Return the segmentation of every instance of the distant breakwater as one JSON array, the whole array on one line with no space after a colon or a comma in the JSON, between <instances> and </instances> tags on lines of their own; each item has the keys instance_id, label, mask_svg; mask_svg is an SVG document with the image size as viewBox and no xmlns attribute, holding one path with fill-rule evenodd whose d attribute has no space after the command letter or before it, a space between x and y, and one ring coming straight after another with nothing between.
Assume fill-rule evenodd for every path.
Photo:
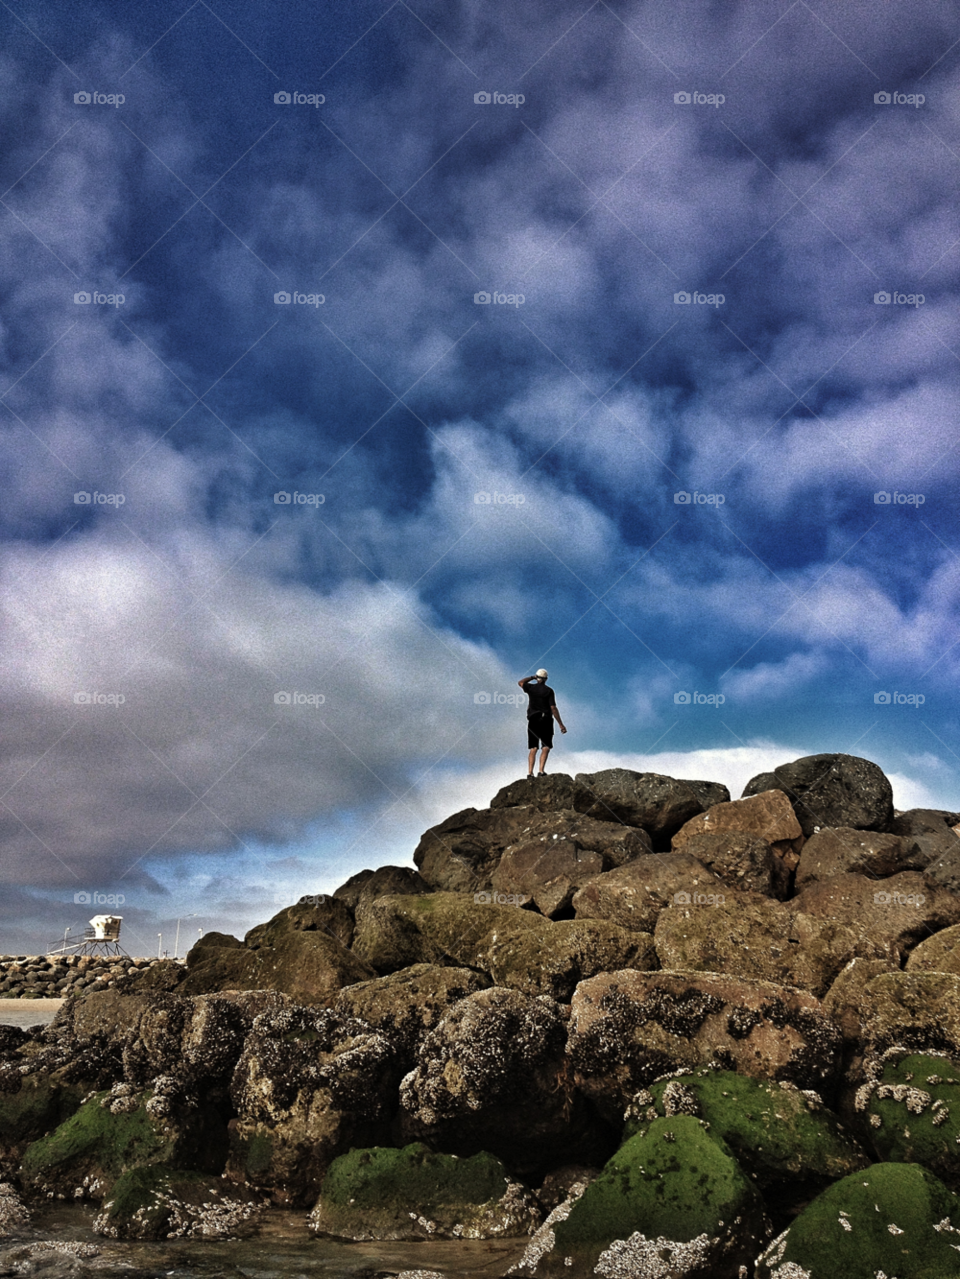
<instances>
[{"instance_id":1,"label":"distant breakwater","mask_svg":"<svg viewBox=\"0 0 960 1279\"><path fill-rule=\"evenodd\" d=\"M108 990L121 977L136 974L153 967L163 961L152 959L97 955L33 956L20 954L0 956L0 999L36 999L63 998L84 991Z\"/></svg>"}]
</instances>

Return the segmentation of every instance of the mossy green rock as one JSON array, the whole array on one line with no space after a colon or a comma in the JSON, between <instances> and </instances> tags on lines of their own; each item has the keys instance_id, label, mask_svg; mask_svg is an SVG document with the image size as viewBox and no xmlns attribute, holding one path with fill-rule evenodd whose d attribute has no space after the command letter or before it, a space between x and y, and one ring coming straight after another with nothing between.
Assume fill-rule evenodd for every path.
<instances>
[{"instance_id":1,"label":"mossy green rock","mask_svg":"<svg viewBox=\"0 0 960 1279\"><path fill-rule=\"evenodd\" d=\"M334 1161L324 1179L320 1197L309 1219L313 1231L355 1240L410 1240L428 1238L497 1238L528 1234L540 1221L534 1196L508 1177L503 1164L491 1154L481 1153L466 1159L431 1152L427 1146L417 1142L400 1149L378 1147L352 1151Z\"/></svg>"},{"instance_id":2,"label":"mossy green rock","mask_svg":"<svg viewBox=\"0 0 960 1279\"><path fill-rule=\"evenodd\" d=\"M960 1274L960 1200L929 1171L915 1164L880 1163L836 1182L815 1199L763 1254L756 1264L756 1279L877 1279L880 1274L895 1279L949 1279Z\"/></svg>"},{"instance_id":3,"label":"mossy green rock","mask_svg":"<svg viewBox=\"0 0 960 1279\"><path fill-rule=\"evenodd\" d=\"M77 1084L66 1083L64 1079L65 1069L49 1073L41 1072L23 1077L17 1092L0 1092L0 1158L13 1158L22 1152L26 1145L45 1136L76 1112L89 1089Z\"/></svg>"},{"instance_id":4,"label":"mossy green rock","mask_svg":"<svg viewBox=\"0 0 960 1279\"><path fill-rule=\"evenodd\" d=\"M123 1096L107 1091L96 1094L50 1134L27 1147L20 1175L25 1187L48 1196L63 1198L101 1198L120 1175L131 1168L159 1163L191 1167L204 1172L220 1172L226 1155L226 1129L217 1112L206 1108L189 1109L182 1107L162 1117L149 1114L148 1104L153 1093Z\"/></svg>"},{"instance_id":5,"label":"mossy green rock","mask_svg":"<svg viewBox=\"0 0 960 1279\"><path fill-rule=\"evenodd\" d=\"M725 1143L708 1132L703 1121L687 1114L653 1120L648 1130L625 1143L572 1207L567 1216L552 1223L552 1243L538 1260L532 1244L520 1271L541 1276L603 1276L607 1279L635 1279L647 1275L681 1275L708 1279L733 1279L754 1258L767 1229L761 1198Z\"/></svg>"},{"instance_id":6,"label":"mossy green rock","mask_svg":"<svg viewBox=\"0 0 960 1279\"><path fill-rule=\"evenodd\" d=\"M94 1220L94 1231L107 1238L130 1240L154 1240L170 1238L199 1237L207 1239L250 1235L257 1227L261 1208L253 1195L243 1188L226 1187L222 1180L196 1172L160 1166L134 1168L123 1174L115 1183L101 1213Z\"/></svg>"},{"instance_id":7,"label":"mossy green rock","mask_svg":"<svg viewBox=\"0 0 960 1279\"><path fill-rule=\"evenodd\" d=\"M625 1129L625 1139L647 1131L658 1118L690 1113L707 1121L711 1137L719 1137L729 1146L744 1169L765 1183L768 1179L787 1180L816 1178L832 1181L868 1166L870 1162L860 1145L816 1095L790 1085L754 1080L729 1071L703 1071L655 1083L634 1101Z\"/></svg>"},{"instance_id":8,"label":"mossy green rock","mask_svg":"<svg viewBox=\"0 0 960 1279\"><path fill-rule=\"evenodd\" d=\"M947 1058L923 1054L911 1054L885 1064L879 1079L861 1089L858 1099L866 1114L870 1140L880 1160L921 1164L933 1172L955 1191L960 1188L960 1069Z\"/></svg>"}]
</instances>

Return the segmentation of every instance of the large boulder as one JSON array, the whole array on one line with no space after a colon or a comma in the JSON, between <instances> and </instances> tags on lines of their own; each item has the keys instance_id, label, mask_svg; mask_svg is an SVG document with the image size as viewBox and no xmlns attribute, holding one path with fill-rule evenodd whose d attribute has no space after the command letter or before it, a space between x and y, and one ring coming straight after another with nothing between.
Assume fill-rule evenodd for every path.
<instances>
[{"instance_id":1,"label":"large boulder","mask_svg":"<svg viewBox=\"0 0 960 1279\"><path fill-rule=\"evenodd\" d=\"M908 871L880 880L857 874L840 874L823 881L810 884L789 903L790 908L798 912L867 930L876 940L893 943L903 955L933 932L960 922L960 897L934 884L922 873Z\"/></svg>"},{"instance_id":2,"label":"large boulder","mask_svg":"<svg viewBox=\"0 0 960 1279\"><path fill-rule=\"evenodd\" d=\"M865 1119L864 1130L880 1161L918 1163L930 1170L955 1192L960 1185L960 1066L945 1055L918 1054L895 1048L868 1066L869 1079L857 1092L856 1109Z\"/></svg>"},{"instance_id":3,"label":"large boulder","mask_svg":"<svg viewBox=\"0 0 960 1279\"><path fill-rule=\"evenodd\" d=\"M822 1001L824 1012L840 1030L846 1047L851 1055L857 1050L861 1042L865 988L870 981L886 972L899 972L899 963L895 960L854 958L849 961L838 975Z\"/></svg>"},{"instance_id":4,"label":"large boulder","mask_svg":"<svg viewBox=\"0 0 960 1279\"><path fill-rule=\"evenodd\" d=\"M530 997L513 990L495 987L470 996L453 1007L422 1043L417 1068L404 1078L401 1088L401 1129L406 1139L424 1140L433 1147L464 1156L488 1149L521 1174L542 1173L560 1161L592 1162L607 1155L615 1144L613 1133L600 1124L573 1084L565 1055L566 1025L555 1002L547 997Z\"/></svg>"},{"instance_id":5,"label":"large boulder","mask_svg":"<svg viewBox=\"0 0 960 1279\"><path fill-rule=\"evenodd\" d=\"M654 1120L647 1132L626 1142L562 1217L558 1212L543 1237L536 1237L513 1272L523 1275L577 1279L624 1279L642 1276L695 1276L699 1279L737 1279L756 1252L756 1240L768 1234L762 1200L723 1140L708 1132L702 1121L684 1114L671 1118Z\"/></svg>"},{"instance_id":6,"label":"large boulder","mask_svg":"<svg viewBox=\"0 0 960 1279\"><path fill-rule=\"evenodd\" d=\"M293 931L312 932L322 932L334 937L343 947L349 947L352 941L354 926L353 912L344 901L328 894L303 897L298 903L284 909L267 922L257 926L246 934L243 945L252 950L274 945L281 934ZM195 964L201 952L195 946L191 952ZM401 891L396 888L386 891Z\"/></svg>"},{"instance_id":7,"label":"large boulder","mask_svg":"<svg viewBox=\"0 0 960 1279\"><path fill-rule=\"evenodd\" d=\"M890 831L903 839L905 854L911 864L923 869L931 879L954 892L960 891L960 814L942 810L913 809L898 815L891 824Z\"/></svg>"},{"instance_id":8,"label":"large boulder","mask_svg":"<svg viewBox=\"0 0 960 1279\"><path fill-rule=\"evenodd\" d=\"M373 901L369 915L359 924L354 948L378 971L384 974L421 963L478 969L496 984L568 1002L577 983L585 977L626 964L644 969L656 965L652 936L637 934L604 920L568 920L552 922L529 911L486 903L487 894L468 895L436 893L422 897L384 897Z\"/></svg>"},{"instance_id":9,"label":"large boulder","mask_svg":"<svg viewBox=\"0 0 960 1279\"><path fill-rule=\"evenodd\" d=\"M756 1263L756 1279L836 1279L874 1279L888 1275L893 1279L946 1279L959 1273L957 1245L960 1241L960 1200L932 1174L917 1164L880 1163L836 1181L803 1210L784 1233L770 1245Z\"/></svg>"},{"instance_id":10,"label":"large boulder","mask_svg":"<svg viewBox=\"0 0 960 1279\"><path fill-rule=\"evenodd\" d=\"M576 774L576 781L587 787L603 800L611 814L630 825L644 828L650 835L657 851L669 849L670 838L685 822L703 810L704 806L692 785L664 775L637 772L622 768L612 768L589 774Z\"/></svg>"},{"instance_id":11,"label":"large boulder","mask_svg":"<svg viewBox=\"0 0 960 1279\"><path fill-rule=\"evenodd\" d=\"M782 790L790 799L804 835L809 838L819 827L849 827L868 830L888 831L894 815L891 783L877 765L863 758L838 753L808 756L777 767L772 772L759 775L748 782L743 793L745 798L772 789Z\"/></svg>"},{"instance_id":12,"label":"large boulder","mask_svg":"<svg viewBox=\"0 0 960 1279\"><path fill-rule=\"evenodd\" d=\"M654 1121L680 1114L693 1115L706 1121L711 1134L727 1143L748 1175L766 1185L772 1182L828 1183L868 1165L870 1161L860 1144L816 1095L784 1082L757 1081L728 1071L707 1069L658 1081L637 1095L628 1108L624 1139L648 1131Z\"/></svg>"},{"instance_id":13,"label":"large boulder","mask_svg":"<svg viewBox=\"0 0 960 1279\"><path fill-rule=\"evenodd\" d=\"M572 1002L568 1049L578 1085L613 1122L636 1093L662 1074L712 1065L760 1079L781 1080L818 1091L832 1088L839 1066L840 1033L823 1012L818 999L802 991L765 982L731 978L711 973L673 972L644 973L626 971L603 974L579 984Z\"/></svg>"},{"instance_id":14,"label":"large boulder","mask_svg":"<svg viewBox=\"0 0 960 1279\"><path fill-rule=\"evenodd\" d=\"M543 814L521 842L507 847L491 876L492 890L530 900L543 915L557 915L569 907L575 891L594 876L620 866L650 852L652 848L649 836L641 829L593 818L568 810Z\"/></svg>"},{"instance_id":15,"label":"large boulder","mask_svg":"<svg viewBox=\"0 0 960 1279\"><path fill-rule=\"evenodd\" d=\"M365 1023L327 1010L290 1006L255 1018L230 1086L237 1117L230 1125L231 1145L226 1172L228 1179L255 1187L280 1205L312 1205L316 1200L320 1182L332 1160L352 1146L373 1145L388 1138L400 1068L389 1042Z\"/></svg>"},{"instance_id":16,"label":"large boulder","mask_svg":"<svg viewBox=\"0 0 960 1279\"><path fill-rule=\"evenodd\" d=\"M281 912L282 917L263 927L270 931L264 933L255 928L253 947L204 949L187 955L188 975L177 987L178 995L197 995L229 990L273 990L287 994L300 1003L327 1007L332 1006L341 987L375 976L374 972L329 932L316 929L306 930L292 926L292 920L302 918L300 907L293 907L294 916Z\"/></svg>"},{"instance_id":17,"label":"large boulder","mask_svg":"<svg viewBox=\"0 0 960 1279\"><path fill-rule=\"evenodd\" d=\"M683 899L725 897L730 891L720 879L688 852L656 855L640 859L592 879L574 895L573 904L577 918L608 920L624 928L651 933L661 912L679 897Z\"/></svg>"},{"instance_id":18,"label":"large boulder","mask_svg":"<svg viewBox=\"0 0 960 1279\"><path fill-rule=\"evenodd\" d=\"M908 972L940 972L960 976L960 924L956 924L941 930L917 944L908 957L905 967Z\"/></svg>"},{"instance_id":19,"label":"large boulder","mask_svg":"<svg viewBox=\"0 0 960 1279\"><path fill-rule=\"evenodd\" d=\"M937 972L896 972L880 973L865 984L863 996L861 1042L876 1055L896 1045L918 1051L936 1050L955 1055L960 1054L960 977Z\"/></svg>"},{"instance_id":20,"label":"large boulder","mask_svg":"<svg viewBox=\"0 0 960 1279\"><path fill-rule=\"evenodd\" d=\"M676 905L661 911L653 937L661 967L670 970L695 970L763 980L802 989L822 999L842 968L854 957L896 962L898 951L891 942L873 938L863 927L808 915L758 894L732 893L715 905Z\"/></svg>"},{"instance_id":21,"label":"large boulder","mask_svg":"<svg viewBox=\"0 0 960 1279\"><path fill-rule=\"evenodd\" d=\"M95 1094L53 1132L28 1146L19 1172L24 1186L36 1194L59 1199L102 1198L121 1174L133 1168L163 1163L218 1174L223 1168L227 1145L226 1126L218 1110L207 1104L185 1105L157 1104L154 1090L139 1091L128 1084L117 1084L110 1090Z\"/></svg>"},{"instance_id":22,"label":"large boulder","mask_svg":"<svg viewBox=\"0 0 960 1279\"><path fill-rule=\"evenodd\" d=\"M693 856L730 888L761 893L781 899L788 895L790 877L782 859L765 839L738 831L732 830L714 832L706 831L690 836L683 845L683 852Z\"/></svg>"},{"instance_id":23,"label":"large boulder","mask_svg":"<svg viewBox=\"0 0 960 1279\"><path fill-rule=\"evenodd\" d=\"M544 814L532 804L479 810L469 808L452 815L423 834L412 857L424 880L437 891L471 893L490 888L493 873L505 849L526 839Z\"/></svg>"},{"instance_id":24,"label":"large boulder","mask_svg":"<svg viewBox=\"0 0 960 1279\"><path fill-rule=\"evenodd\" d=\"M262 1209L257 1197L245 1187L234 1187L225 1194L223 1181L195 1171L152 1165L130 1169L115 1182L101 1211L94 1220L93 1229L98 1235L117 1240L165 1240L169 1238L197 1238L208 1239L245 1237L255 1232L259 1225Z\"/></svg>"},{"instance_id":25,"label":"large boulder","mask_svg":"<svg viewBox=\"0 0 960 1279\"><path fill-rule=\"evenodd\" d=\"M404 1073L415 1065L420 1046L427 1033L435 1028L448 1009L465 997L491 985L490 978L469 968L455 968L422 963L385 976L344 988L338 997L336 1010L341 1016L356 1018L367 1023L391 1042L399 1057Z\"/></svg>"},{"instance_id":26,"label":"large boulder","mask_svg":"<svg viewBox=\"0 0 960 1279\"><path fill-rule=\"evenodd\" d=\"M673 836L672 845L674 851L687 851L689 840L706 833L716 834L730 832L753 836L766 842L785 863L788 869L793 869L803 842L801 829L788 799L779 790L769 790L748 798L715 805L704 813L691 819Z\"/></svg>"},{"instance_id":27,"label":"large boulder","mask_svg":"<svg viewBox=\"0 0 960 1279\"><path fill-rule=\"evenodd\" d=\"M420 1142L401 1148L355 1149L335 1160L324 1179L320 1197L309 1218L310 1228L318 1233L352 1240L487 1239L527 1235L539 1224L540 1214L535 1195L510 1178L502 1162L484 1151L466 1159L433 1152Z\"/></svg>"},{"instance_id":28,"label":"large boulder","mask_svg":"<svg viewBox=\"0 0 960 1279\"><path fill-rule=\"evenodd\" d=\"M893 834L860 830L849 827L824 828L812 835L804 844L796 871L795 888L800 891L811 883L823 881L841 874L854 873L874 878L882 878L907 870L922 870L926 862L912 854L908 847L908 842ZM960 839L957 844L960 851Z\"/></svg>"},{"instance_id":29,"label":"large boulder","mask_svg":"<svg viewBox=\"0 0 960 1279\"><path fill-rule=\"evenodd\" d=\"M489 804L491 809L529 805L542 811L573 810L604 820L619 821L619 817L606 808L604 803L588 786L566 774L550 774L543 777L517 780L500 789Z\"/></svg>"}]
</instances>

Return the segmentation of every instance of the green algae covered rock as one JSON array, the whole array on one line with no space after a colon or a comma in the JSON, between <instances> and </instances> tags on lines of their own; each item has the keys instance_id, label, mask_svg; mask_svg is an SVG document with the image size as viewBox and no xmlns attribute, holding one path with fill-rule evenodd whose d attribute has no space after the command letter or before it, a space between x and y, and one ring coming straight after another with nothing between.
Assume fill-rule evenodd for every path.
<instances>
[{"instance_id":1,"label":"green algae covered rock","mask_svg":"<svg viewBox=\"0 0 960 1279\"><path fill-rule=\"evenodd\" d=\"M540 1214L534 1196L518 1183L510 1180L502 1163L487 1152L465 1159L431 1152L427 1146L415 1142L402 1149L384 1148L353 1150L333 1162L323 1181L321 1195L309 1219L313 1231L354 1240L411 1240L429 1238L488 1239L528 1234L539 1224Z\"/></svg>"},{"instance_id":2,"label":"green algae covered rock","mask_svg":"<svg viewBox=\"0 0 960 1279\"><path fill-rule=\"evenodd\" d=\"M960 1068L945 1056L928 1054L906 1054L895 1051L872 1072L873 1077L858 1091L855 1108L866 1116L870 1140L879 1158L889 1162L918 1163L932 1171L954 1191L960 1189Z\"/></svg>"},{"instance_id":3,"label":"green algae covered rock","mask_svg":"<svg viewBox=\"0 0 960 1279\"><path fill-rule=\"evenodd\" d=\"M741 1266L747 1266L768 1229L760 1196L725 1143L708 1132L703 1121L687 1114L654 1120L647 1131L628 1140L564 1215L567 1204L555 1211L548 1233L536 1236L516 1269L520 1274L577 1278L599 1275L604 1279L637 1279L641 1276L688 1276L702 1279L736 1279Z\"/></svg>"},{"instance_id":4,"label":"green algae covered rock","mask_svg":"<svg viewBox=\"0 0 960 1279\"><path fill-rule=\"evenodd\" d=\"M960 1200L930 1172L916 1164L879 1163L836 1182L815 1199L759 1258L756 1265L756 1279L867 1279L949 1279L960 1274Z\"/></svg>"},{"instance_id":5,"label":"green algae covered rock","mask_svg":"<svg viewBox=\"0 0 960 1279\"><path fill-rule=\"evenodd\" d=\"M636 1096L628 1110L625 1139L647 1131L658 1118L690 1113L707 1121L711 1137L719 1137L729 1146L745 1170L763 1181L818 1178L830 1182L869 1165L869 1160L857 1141L814 1093L801 1091L791 1084L758 1081L727 1071L706 1070L658 1082Z\"/></svg>"},{"instance_id":6,"label":"green algae covered rock","mask_svg":"<svg viewBox=\"0 0 960 1279\"><path fill-rule=\"evenodd\" d=\"M0 1159L17 1158L28 1144L43 1137L56 1128L78 1109L88 1089L82 1085L67 1082L64 1069L53 1072L42 1072L26 1075L19 1079L17 1091L0 1091Z\"/></svg>"},{"instance_id":7,"label":"green algae covered rock","mask_svg":"<svg viewBox=\"0 0 960 1279\"><path fill-rule=\"evenodd\" d=\"M191 1167L204 1172L219 1172L223 1167L227 1146L226 1126L214 1108L162 1105L152 1105L155 1096L151 1090L140 1093L130 1085L120 1084L89 1098L74 1114L47 1136L33 1143L26 1149L20 1175L25 1188L56 1198L101 1198L119 1176L132 1168L162 1163Z\"/></svg>"},{"instance_id":8,"label":"green algae covered rock","mask_svg":"<svg viewBox=\"0 0 960 1279\"><path fill-rule=\"evenodd\" d=\"M174 1169L159 1164L131 1169L117 1180L93 1226L96 1233L108 1238L120 1240L154 1240L170 1238L226 1238L245 1237L257 1229L261 1210L255 1196L245 1188L227 1187L221 1179L193 1171Z\"/></svg>"}]
</instances>

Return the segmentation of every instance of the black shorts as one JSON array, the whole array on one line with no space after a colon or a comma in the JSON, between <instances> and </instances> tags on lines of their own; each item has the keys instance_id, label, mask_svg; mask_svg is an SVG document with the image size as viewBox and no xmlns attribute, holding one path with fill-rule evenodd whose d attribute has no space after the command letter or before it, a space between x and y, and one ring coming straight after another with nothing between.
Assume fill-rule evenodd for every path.
<instances>
[{"instance_id":1,"label":"black shorts","mask_svg":"<svg viewBox=\"0 0 960 1279\"><path fill-rule=\"evenodd\" d=\"M539 713L528 717L528 749L534 750L539 746L550 748L553 746L554 720L551 713Z\"/></svg>"}]
</instances>

